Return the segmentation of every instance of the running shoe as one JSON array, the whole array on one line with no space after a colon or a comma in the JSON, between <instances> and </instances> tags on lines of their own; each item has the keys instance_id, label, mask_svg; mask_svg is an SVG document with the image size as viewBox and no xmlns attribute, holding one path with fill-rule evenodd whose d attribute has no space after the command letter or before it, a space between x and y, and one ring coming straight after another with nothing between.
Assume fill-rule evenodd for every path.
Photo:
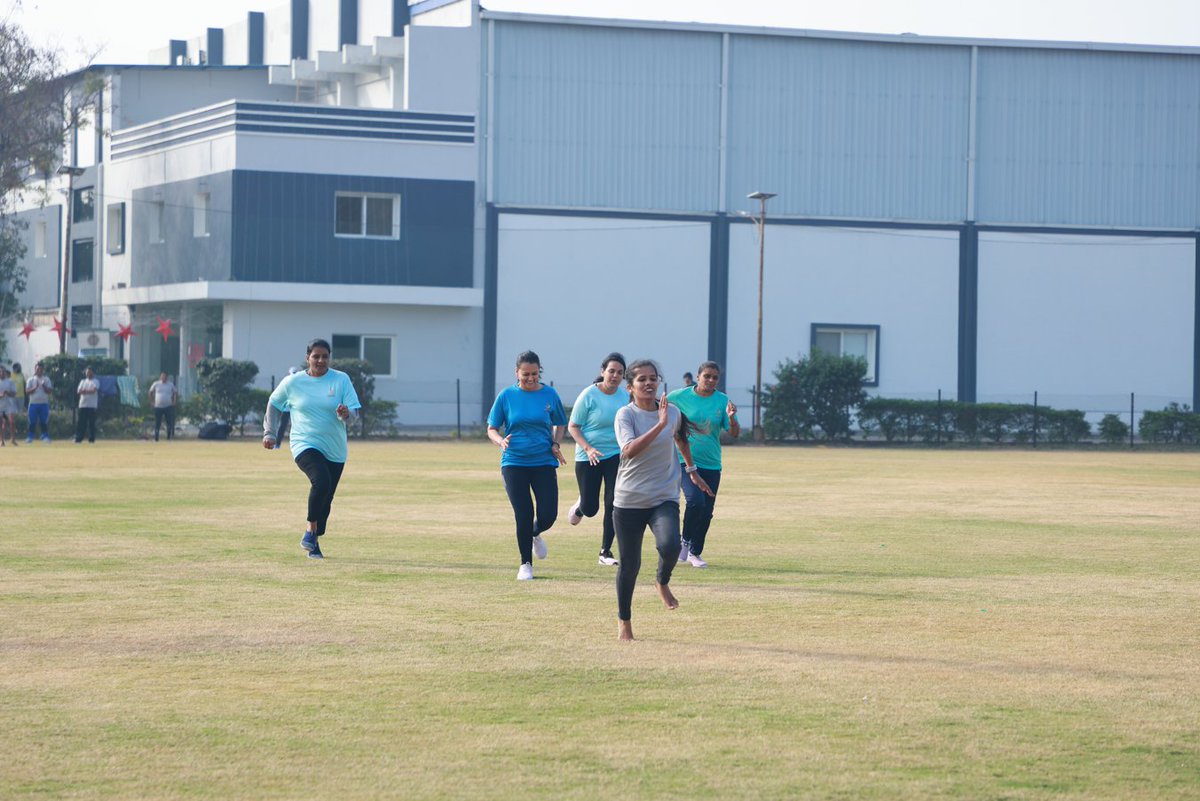
<instances>
[{"instance_id":1,"label":"running shoe","mask_svg":"<svg viewBox=\"0 0 1200 801\"><path fill-rule=\"evenodd\" d=\"M308 552L307 556L311 559L324 559L323 554L320 549L318 545Z\"/></svg>"},{"instance_id":2,"label":"running shoe","mask_svg":"<svg viewBox=\"0 0 1200 801\"><path fill-rule=\"evenodd\" d=\"M681 548L678 560L680 562L687 562L690 554L690 543L687 541L681 540Z\"/></svg>"},{"instance_id":3,"label":"running shoe","mask_svg":"<svg viewBox=\"0 0 1200 801\"><path fill-rule=\"evenodd\" d=\"M532 580L534 577L532 565L531 563L523 563L518 570L517 579L519 581Z\"/></svg>"},{"instance_id":4,"label":"running shoe","mask_svg":"<svg viewBox=\"0 0 1200 801\"><path fill-rule=\"evenodd\" d=\"M547 546L541 535L534 535L532 542L534 554L538 559L545 559L548 551Z\"/></svg>"},{"instance_id":5,"label":"running shoe","mask_svg":"<svg viewBox=\"0 0 1200 801\"><path fill-rule=\"evenodd\" d=\"M315 532L309 531L305 531L301 541L301 547L307 551L311 552L315 551L319 553L319 547Z\"/></svg>"},{"instance_id":6,"label":"running shoe","mask_svg":"<svg viewBox=\"0 0 1200 801\"><path fill-rule=\"evenodd\" d=\"M686 561L693 567L698 568L704 568L708 567L708 563L699 556L695 554L689 554Z\"/></svg>"},{"instance_id":7,"label":"running shoe","mask_svg":"<svg viewBox=\"0 0 1200 801\"><path fill-rule=\"evenodd\" d=\"M568 520L571 526L575 526L579 524L583 518L580 508L580 500L578 500L570 507Z\"/></svg>"},{"instance_id":8,"label":"running shoe","mask_svg":"<svg viewBox=\"0 0 1200 801\"><path fill-rule=\"evenodd\" d=\"M603 551L599 553L598 564L602 565L611 566L618 565L618 561L610 551Z\"/></svg>"}]
</instances>

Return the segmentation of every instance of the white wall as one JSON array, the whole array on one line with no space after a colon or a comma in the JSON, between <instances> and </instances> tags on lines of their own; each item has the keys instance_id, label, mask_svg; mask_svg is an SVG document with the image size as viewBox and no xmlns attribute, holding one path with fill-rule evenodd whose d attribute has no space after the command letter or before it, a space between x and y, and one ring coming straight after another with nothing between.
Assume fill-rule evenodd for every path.
<instances>
[{"instance_id":1,"label":"white wall","mask_svg":"<svg viewBox=\"0 0 1200 801\"><path fill-rule=\"evenodd\" d=\"M541 356L546 381L553 381L567 405L598 374L600 361L609 351L621 351L628 359L655 358L673 388L680 383L679 376L705 358L707 352L710 226L704 222L500 215L497 314L496 381L501 387L513 381L516 354L530 348Z\"/></svg>"},{"instance_id":2,"label":"white wall","mask_svg":"<svg viewBox=\"0 0 1200 801\"><path fill-rule=\"evenodd\" d=\"M958 234L953 232L889 229L852 229L771 225L768 217L764 260L763 363L762 374L764 385L774 382L774 370L784 358L796 360L809 352L811 323L838 323L880 326L879 386L871 392L892 397L935 397L939 388L949 398L957 389ZM758 272L758 245L753 224L731 225L730 250L729 325L725 371L727 390L736 402L749 408L755 375Z\"/></svg>"},{"instance_id":3,"label":"white wall","mask_svg":"<svg viewBox=\"0 0 1200 801\"><path fill-rule=\"evenodd\" d=\"M480 63L478 27L436 27L414 24L409 26L405 40L407 48L404 73L406 82L406 108L415 111L475 114L478 110Z\"/></svg>"},{"instance_id":4,"label":"white wall","mask_svg":"<svg viewBox=\"0 0 1200 801\"><path fill-rule=\"evenodd\" d=\"M1195 249L1193 240L1135 237L981 233L979 237L979 316L977 389L979 401L1004 400L1030 402L1036 389L1041 404L1094 412L1128 410L1129 392L1137 393L1139 408L1160 408L1168 402L1192 403L1195 290Z\"/></svg>"},{"instance_id":5,"label":"white wall","mask_svg":"<svg viewBox=\"0 0 1200 801\"><path fill-rule=\"evenodd\" d=\"M237 138L236 169L323 174L382 175L399 177L475 181L477 157L474 146L469 144L429 143L359 140L337 137L323 139L272 134L241 133Z\"/></svg>"}]
</instances>

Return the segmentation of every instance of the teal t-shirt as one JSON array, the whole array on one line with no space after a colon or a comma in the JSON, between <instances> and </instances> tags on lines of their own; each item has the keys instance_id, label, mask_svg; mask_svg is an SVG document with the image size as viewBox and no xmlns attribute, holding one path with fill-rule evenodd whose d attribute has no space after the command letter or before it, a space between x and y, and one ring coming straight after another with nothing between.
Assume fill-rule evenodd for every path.
<instances>
[{"instance_id":1,"label":"teal t-shirt","mask_svg":"<svg viewBox=\"0 0 1200 801\"><path fill-rule=\"evenodd\" d=\"M720 436L721 430L730 430L730 421L726 412L729 401L727 394L717 391L707 397L702 396L695 392L694 387L686 387L670 392L667 399L679 408L697 430L690 432L688 439L694 461L697 466L705 469L718 470L722 469Z\"/></svg>"},{"instance_id":2,"label":"teal t-shirt","mask_svg":"<svg viewBox=\"0 0 1200 801\"><path fill-rule=\"evenodd\" d=\"M336 407L344 403L350 410L360 409L361 405L348 374L330 368L326 374L318 378L311 376L306 372L295 373L282 380L271 394L270 401L277 409L291 414L290 449L294 459L310 447L316 449L330 462L343 463L347 460L347 426L336 415Z\"/></svg>"},{"instance_id":3,"label":"teal t-shirt","mask_svg":"<svg viewBox=\"0 0 1200 801\"><path fill-rule=\"evenodd\" d=\"M579 427L586 441L593 447L600 451L602 460L620 454L620 449L614 427L617 411L630 403L629 393L624 386L619 386L612 395L605 394L597 384L592 384L581 392L573 406L570 421ZM579 462L588 462L587 453L582 447L575 447L575 460Z\"/></svg>"},{"instance_id":4,"label":"teal t-shirt","mask_svg":"<svg viewBox=\"0 0 1200 801\"><path fill-rule=\"evenodd\" d=\"M499 393L488 416L487 424L511 437L508 448L502 452L501 465L525 467L558 466L558 462L551 450L553 439L553 426L566 426L567 418L558 393L554 388L546 385L535 391L525 391L515 384L507 387Z\"/></svg>"}]
</instances>

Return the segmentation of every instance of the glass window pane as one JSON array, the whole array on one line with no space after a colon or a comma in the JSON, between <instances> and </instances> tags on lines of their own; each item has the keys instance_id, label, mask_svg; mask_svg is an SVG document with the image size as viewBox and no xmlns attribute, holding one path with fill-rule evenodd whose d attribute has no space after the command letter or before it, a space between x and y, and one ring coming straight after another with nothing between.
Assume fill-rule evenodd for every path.
<instances>
[{"instance_id":1,"label":"glass window pane","mask_svg":"<svg viewBox=\"0 0 1200 801\"><path fill-rule=\"evenodd\" d=\"M356 359L360 358L360 343L361 337L354 335L343 335L333 334L331 343L333 349L332 358L339 359Z\"/></svg>"},{"instance_id":2,"label":"glass window pane","mask_svg":"<svg viewBox=\"0 0 1200 801\"><path fill-rule=\"evenodd\" d=\"M841 345L841 333L833 331L817 331L814 344L817 349L823 352L836 356L840 355Z\"/></svg>"},{"instance_id":3,"label":"glass window pane","mask_svg":"<svg viewBox=\"0 0 1200 801\"><path fill-rule=\"evenodd\" d=\"M353 235L363 235L363 198L359 196L337 196L335 201L336 205L336 225L335 230L336 234Z\"/></svg>"},{"instance_id":4,"label":"glass window pane","mask_svg":"<svg viewBox=\"0 0 1200 801\"><path fill-rule=\"evenodd\" d=\"M77 240L72 244L71 257L71 274L73 283L91 281L93 277L94 265L94 257L93 240Z\"/></svg>"},{"instance_id":5,"label":"glass window pane","mask_svg":"<svg viewBox=\"0 0 1200 801\"><path fill-rule=\"evenodd\" d=\"M106 217L107 223L106 241L108 254L122 254L125 249L124 234L125 230L124 219L125 203L120 203L108 204Z\"/></svg>"},{"instance_id":6,"label":"glass window pane","mask_svg":"<svg viewBox=\"0 0 1200 801\"><path fill-rule=\"evenodd\" d=\"M393 237L392 215L393 199L389 198L367 197L366 201L367 211L367 235L372 236Z\"/></svg>"},{"instance_id":7,"label":"glass window pane","mask_svg":"<svg viewBox=\"0 0 1200 801\"><path fill-rule=\"evenodd\" d=\"M94 190L90 188L81 189L75 190L72 214L74 222L82 222L94 220Z\"/></svg>"},{"instance_id":8,"label":"glass window pane","mask_svg":"<svg viewBox=\"0 0 1200 801\"><path fill-rule=\"evenodd\" d=\"M842 336L842 353L846 356L855 356L867 359L867 341L868 337L866 333L852 332L845 332Z\"/></svg>"},{"instance_id":9,"label":"glass window pane","mask_svg":"<svg viewBox=\"0 0 1200 801\"><path fill-rule=\"evenodd\" d=\"M375 375L389 375L391 371L391 338L375 337L364 337L363 342L363 357L371 366Z\"/></svg>"}]
</instances>

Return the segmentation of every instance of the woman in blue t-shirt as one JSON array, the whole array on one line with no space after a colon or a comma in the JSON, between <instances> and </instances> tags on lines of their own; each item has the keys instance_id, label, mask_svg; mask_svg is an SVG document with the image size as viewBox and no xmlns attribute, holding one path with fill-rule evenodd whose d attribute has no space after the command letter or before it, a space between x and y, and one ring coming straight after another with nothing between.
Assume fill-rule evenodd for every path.
<instances>
[{"instance_id":1,"label":"woman in blue t-shirt","mask_svg":"<svg viewBox=\"0 0 1200 801\"><path fill-rule=\"evenodd\" d=\"M530 350L517 356L516 372L517 384L506 387L498 394L488 416L488 437L502 450L501 471L515 518L517 542L521 560L517 581L533 579L532 558L535 553L540 560L546 558L547 548L541 534L552 527L557 517L558 493L556 469L567 462L561 452L561 441L567 421L561 401L555 389L540 383L541 369L539 356Z\"/></svg>"},{"instance_id":2,"label":"woman in blue t-shirt","mask_svg":"<svg viewBox=\"0 0 1200 801\"><path fill-rule=\"evenodd\" d=\"M285 377L271 394L264 418L263 448L273 449L283 412L291 412L290 450L297 465L307 476L311 485L308 501L307 527L300 543L311 559L324 558L317 539L325 533L333 498L347 459L347 427L354 413L361 405L348 374L330 368L331 347L325 339L313 339L306 348L306 370Z\"/></svg>"},{"instance_id":3,"label":"woman in blue t-shirt","mask_svg":"<svg viewBox=\"0 0 1200 801\"><path fill-rule=\"evenodd\" d=\"M594 517L600 509L600 488L604 484L604 511L602 544L598 560L600 565L617 565L611 550L615 535L612 518L615 482L620 459L620 448L617 443L614 426L617 411L630 402L629 393L622 385L626 366L623 355L613 351L602 362L600 376L580 393L572 409L568 431L577 444L575 451L575 470L580 496L570 509L568 521L575 526L585 517Z\"/></svg>"}]
</instances>

